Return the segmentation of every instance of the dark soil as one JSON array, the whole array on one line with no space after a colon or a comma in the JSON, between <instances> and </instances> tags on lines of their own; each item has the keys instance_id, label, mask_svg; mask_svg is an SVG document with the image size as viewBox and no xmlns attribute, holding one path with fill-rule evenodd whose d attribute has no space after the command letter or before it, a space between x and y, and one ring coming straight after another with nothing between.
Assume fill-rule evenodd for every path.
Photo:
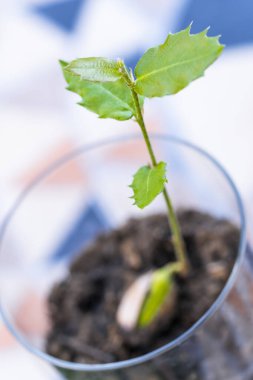
<instances>
[{"instance_id":1,"label":"dark soil","mask_svg":"<svg viewBox=\"0 0 253 380\"><path fill-rule=\"evenodd\" d=\"M181 211L178 215L191 266L191 274L185 279L177 278L179 291L176 311L172 321L155 324L149 330L145 329L126 333L117 324L115 318L116 312L123 293L136 278L150 269L162 266L169 261L175 260L172 244L170 239L168 223L166 215L155 215L140 219L131 219L122 227L109 233L101 235L73 262L70 268L68 277L53 288L48 301L52 326L47 343L47 352L52 355L68 361L92 363L102 363L127 359L144 354L167 343L181 334L200 318L218 296L224 286L233 266L237 252L239 237L239 230L228 221L214 218L209 215L193 211Z\"/></svg>"}]
</instances>

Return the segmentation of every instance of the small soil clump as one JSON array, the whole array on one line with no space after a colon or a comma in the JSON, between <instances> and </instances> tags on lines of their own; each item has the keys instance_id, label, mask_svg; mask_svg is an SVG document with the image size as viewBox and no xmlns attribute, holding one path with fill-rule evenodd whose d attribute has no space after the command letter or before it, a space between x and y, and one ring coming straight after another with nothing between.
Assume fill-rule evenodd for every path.
<instances>
[{"instance_id":1,"label":"small soil clump","mask_svg":"<svg viewBox=\"0 0 253 380\"><path fill-rule=\"evenodd\" d=\"M47 340L47 352L52 355L65 360L82 363L103 363L129 359L149 352L165 344L174 339L190 327L206 312L222 290L232 270L238 250L239 234L237 227L225 220L216 218L203 213L190 210L178 212L178 215L191 267L190 275L185 279L177 278L179 292L176 311L172 321L160 323L151 329L144 329L136 330L130 333L122 330L116 321L116 312L123 294L137 277L151 269L158 268L169 262L176 261L170 237L170 232L166 215L161 214L149 216L142 219L131 219L122 227L100 236L87 248L80 255L70 266L68 277L52 289L48 302L52 327Z\"/></svg>"}]
</instances>

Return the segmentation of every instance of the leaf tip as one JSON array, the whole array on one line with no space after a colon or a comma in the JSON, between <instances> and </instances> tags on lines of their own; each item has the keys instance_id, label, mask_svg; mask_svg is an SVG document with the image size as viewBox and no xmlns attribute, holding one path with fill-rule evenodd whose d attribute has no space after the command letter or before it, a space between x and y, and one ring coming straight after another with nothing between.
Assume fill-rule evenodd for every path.
<instances>
[{"instance_id":1,"label":"leaf tip","mask_svg":"<svg viewBox=\"0 0 253 380\"><path fill-rule=\"evenodd\" d=\"M189 34L190 36L191 32L191 29L193 24L193 20L192 20L185 30L185 32Z\"/></svg>"},{"instance_id":2,"label":"leaf tip","mask_svg":"<svg viewBox=\"0 0 253 380\"><path fill-rule=\"evenodd\" d=\"M217 43L219 50L218 48L219 55L220 55L226 46L225 44L221 44L220 41L221 35L217 35L217 36L211 38L214 38Z\"/></svg>"},{"instance_id":3,"label":"leaf tip","mask_svg":"<svg viewBox=\"0 0 253 380\"><path fill-rule=\"evenodd\" d=\"M208 37L207 34L210 29L210 25L207 27L201 32L200 33L199 35L202 35L204 37Z\"/></svg>"},{"instance_id":4,"label":"leaf tip","mask_svg":"<svg viewBox=\"0 0 253 380\"><path fill-rule=\"evenodd\" d=\"M220 38L223 36L220 34L216 36L215 37L219 43L220 43ZM227 45L224 44L219 44L224 47Z\"/></svg>"},{"instance_id":5,"label":"leaf tip","mask_svg":"<svg viewBox=\"0 0 253 380\"><path fill-rule=\"evenodd\" d=\"M62 68L65 68L68 64L69 63L61 59L59 59L58 62Z\"/></svg>"}]
</instances>

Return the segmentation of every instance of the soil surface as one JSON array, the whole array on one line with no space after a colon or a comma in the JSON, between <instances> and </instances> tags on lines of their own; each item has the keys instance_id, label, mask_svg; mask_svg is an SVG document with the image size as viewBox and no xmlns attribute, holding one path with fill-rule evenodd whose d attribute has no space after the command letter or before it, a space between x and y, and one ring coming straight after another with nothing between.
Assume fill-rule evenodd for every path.
<instances>
[{"instance_id":1,"label":"soil surface","mask_svg":"<svg viewBox=\"0 0 253 380\"><path fill-rule=\"evenodd\" d=\"M178 215L189 258L191 269L190 275L185 279L177 278L179 291L176 311L172 320L168 321L166 317L163 323L153 324L151 328L147 329L136 330L131 333L123 331L116 322L116 312L124 291L130 286L137 277L151 269L160 267L175 259L166 214L153 215L142 219L130 219L124 226L106 234L101 235L71 264L68 277L53 288L48 300L52 326L47 341L47 352L64 360L82 363L103 363L127 359L144 354L167 343L181 334L200 318L218 296L224 286L233 266L237 252L239 237L239 230L228 221L214 218L209 215L190 210L178 212Z\"/></svg>"}]
</instances>

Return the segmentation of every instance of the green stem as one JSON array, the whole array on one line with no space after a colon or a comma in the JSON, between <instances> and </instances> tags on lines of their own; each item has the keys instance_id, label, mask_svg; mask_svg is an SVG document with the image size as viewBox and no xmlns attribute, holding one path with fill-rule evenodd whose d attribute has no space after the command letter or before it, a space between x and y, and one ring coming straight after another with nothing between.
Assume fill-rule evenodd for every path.
<instances>
[{"instance_id":1,"label":"green stem","mask_svg":"<svg viewBox=\"0 0 253 380\"><path fill-rule=\"evenodd\" d=\"M163 193L164 198L166 203L168 214L169 223L171 228L172 234L172 240L174 247L176 256L178 261L181 265L180 273L183 275L187 275L189 268L188 260L187 259L185 246L182 235L178 220L168 193L166 188L164 188ZM151 161L153 167L157 166L157 162L148 134L143 117L142 111L140 105L138 94L134 91L134 83L128 72L124 67L123 76L131 90L135 106L136 112L136 119L141 129L147 148Z\"/></svg>"},{"instance_id":2,"label":"green stem","mask_svg":"<svg viewBox=\"0 0 253 380\"><path fill-rule=\"evenodd\" d=\"M177 257L178 261L181 263L182 267L182 274L188 275L187 274L189 270L189 266L188 259L187 259L185 246L181 231L178 220L176 215L170 198L166 188L164 188L163 193L164 198L167 206L168 213L168 217L172 232L172 239L174 247Z\"/></svg>"},{"instance_id":3,"label":"green stem","mask_svg":"<svg viewBox=\"0 0 253 380\"><path fill-rule=\"evenodd\" d=\"M140 127L146 144L150 157L152 164L152 166L156 166L157 165L157 161L151 144L145 125L141 109L139 101L138 94L133 90L135 89L131 89L134 102L136 111L136 120L138 123Z\"/></svg>"}]
</instances>

